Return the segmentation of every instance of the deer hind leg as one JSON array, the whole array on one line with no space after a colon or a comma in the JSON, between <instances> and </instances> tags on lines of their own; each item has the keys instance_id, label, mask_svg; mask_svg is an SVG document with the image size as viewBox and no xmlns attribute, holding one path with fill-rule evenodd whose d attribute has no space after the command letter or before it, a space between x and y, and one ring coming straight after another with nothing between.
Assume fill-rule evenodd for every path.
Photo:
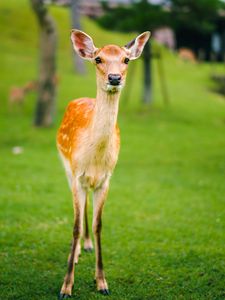
<instances>
[{"instance_id":1,"label":"deer hind leg","mask_svg":"<svg viewBox=\"0 0 225 300\"><path fill-rule=\"evenodd\" d=\"M83 219L84 211L86 196L87 191L83 188L79 182L80 181L76 181L76 182L72 184L73 199L74 207L74 211L75 217L74 219L73 238L71 250L68 260L68 268L61 290L60 295L60 299L64 299L70 297L72 293L72 289L74 282L74 271L75 267L74 265L77 258L76 256L79 252L80 242L80 238L82 234L83 224Z\"/></svg>"},{"instance_id":2,"label":"deer hind leg","mask_svg":"<svg viewBox=\"0 0 225 300\"><path fill-rule=\"evenodd\" d=\"M102 187L94 191L94 203L93 224L93 231L95 240L96 258L96 262L95 277L97 286L97 290L101 293L105 295L109 294L108 286L105 277L103 267L102 255L101 240L101 235L102 221L101 223L102 212L105 200L107 196L109 185L109 180L107 180Z\"/></svg>"},{"instance_id":3,"label":"deer hind leg","mask_svg":"<svg viewBox=\"0 0 225 300\"><path fill-rule=\"evenodd\" d=\"M92 241L90 237L89 231L88 220L88 210L89 200L89 196L87 192L85 205L84 220L84 225L85 223L84 230L84 250L88 252L92 252L93 250L93 246Z\"/></svg>"}]
</instances>

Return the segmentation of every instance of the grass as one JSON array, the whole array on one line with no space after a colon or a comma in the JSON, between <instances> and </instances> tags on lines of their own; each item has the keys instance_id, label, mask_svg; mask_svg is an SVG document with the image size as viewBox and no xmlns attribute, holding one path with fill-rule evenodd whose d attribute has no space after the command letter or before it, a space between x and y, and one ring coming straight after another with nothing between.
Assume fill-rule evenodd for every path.
<instances>
[{"instance_id":1,"label":"grass","mask_svg":"<svg viewBox=\"0 0 225 300\"><path fill-rule=\"evenodd\" d=\"M120 158L111 182L111 186L103 217L103 250L106 274L111 292L109 300L170 299L224 299L225 273L224 249L225 150L225 103L221 96L211 93L209 77L212 68L207 64L195 65L182 63L172 54L164 51L164 63L170 92L171 104L169 108L163 107L155 63L153 72L154 78L154 105L150 108L140 106L141 78L141 61L136 62L135 80L132 85L132 99L125 101L126 89L123 94L119 119L122 137ZM1 219L0 244L0 298L17 300L56 299L66 270L66 262L71 237L73 217L71 196L55 146L55 134L67 102L71 99L82 96L95 96L95 79L93 66L87 64L88 72L84 78L72 72L69 35L69 17L66 9L52 7L51 12L56 19L59 31L58 71L60 78L58 96L56 125L49 129L37 129L32 126L35 98L34 94L27 96L23 110L14 109L11 113L7 108L8 91L11 85L21 85L36 77L38 50L38 29L27 1L3 0L0 5L0 21L1 37L0 60L1 69L0 76L0 128L1 132L0 163L1 167L0 214ZM104 299L95 290L93 281L94 269L94 254L83 254L77 267L73 299ZM106 32L96 26L92 21L83 19L83 27L96 41L97 45L110 42L124 44L133 36ZM13 146L21 146L25 151L20 155L12 155Z\"/></svg>"}]
</instances>

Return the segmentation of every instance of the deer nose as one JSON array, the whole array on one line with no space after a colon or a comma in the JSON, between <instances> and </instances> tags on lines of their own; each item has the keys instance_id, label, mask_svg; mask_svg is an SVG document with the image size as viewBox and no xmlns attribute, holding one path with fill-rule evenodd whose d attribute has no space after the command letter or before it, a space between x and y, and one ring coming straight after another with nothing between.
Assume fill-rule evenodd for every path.
<instances>
[{"instance_id":1,"label":"deer nose","mask_svg":"<svg viewBox=\"0 0 225 300\"><path fill-rule=\"evenodd\" d=\"M109 83L114 86L116 86L120 84L121 79L121 75L119 74L109 74L108 77Z\"/></svg>"}]
</instances>

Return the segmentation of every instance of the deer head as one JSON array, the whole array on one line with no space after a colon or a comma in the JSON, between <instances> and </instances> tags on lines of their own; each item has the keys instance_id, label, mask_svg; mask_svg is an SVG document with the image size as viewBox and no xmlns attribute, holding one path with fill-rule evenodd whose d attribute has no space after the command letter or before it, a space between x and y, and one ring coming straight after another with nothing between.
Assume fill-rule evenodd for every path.
<instances>
[{"instance_id":1,"label":"deer head","mask_svg":"<svg viewBox=\"0 0 225 300\"><path fill-rule=\"evenodd\" d=\"M96 48L91 37L85 33L79 30L74 29L71 33L71 39L75 50L78 55L82 58L91 61L96 67L97 83L97 87L103 90L108 93L115 93L120 91L124 85L126 77L128 65L129 61L137 59L141 54L144 48L144 47L150 36L150 32L146 31L138 36L126 45L122 47L115 45L107 45L100 48Z\"/></svg>"}]
</instances>

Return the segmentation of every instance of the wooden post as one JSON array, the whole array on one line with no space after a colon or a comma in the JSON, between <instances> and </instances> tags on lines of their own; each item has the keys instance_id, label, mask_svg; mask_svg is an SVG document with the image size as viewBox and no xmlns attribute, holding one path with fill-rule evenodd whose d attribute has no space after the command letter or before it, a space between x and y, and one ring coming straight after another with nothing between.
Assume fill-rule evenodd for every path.
<instances>
[{"instance_id":1,"label":"wooden post","mask_svg":"<svg viewBox=\"0 0 225 300\"><path fill-rule=\"evenodd\" d=\"M163 101L166 106L169 105L169 96L167 87L165 74L163 62L163 57L160 49L159 49L157 60L157 66L160 82L161 90L163 98Z\"/></svg>"},{"instance_id":2,"label":"wooden post","mask_svg":"<svg viewBox=\"0 0 225 300\"><path fill-rule=\"evenodd\" d=\"M143 51L143 61L144 79L143 77L144 84L143 95L142 99L144 104L147 104L152 102L152 67L151 60L152 56L151 43L148 41L145 46L144 50Z\"/></svg>"},{"instance_id":3,"label":"wooden post","mask_svg":"<svg viewBox=\"0 0 225 300\"><path fill-rule=\"evenodd\" d=\"M132 93L133 82L133 78L135 77L134 73L135 75L136 66L135 62L129 65L129 70L126 81L126 87L127 85L126 91L124 97L124 103L127 105L129 101L131 93Z\"/></svg>"}]
</instances>

